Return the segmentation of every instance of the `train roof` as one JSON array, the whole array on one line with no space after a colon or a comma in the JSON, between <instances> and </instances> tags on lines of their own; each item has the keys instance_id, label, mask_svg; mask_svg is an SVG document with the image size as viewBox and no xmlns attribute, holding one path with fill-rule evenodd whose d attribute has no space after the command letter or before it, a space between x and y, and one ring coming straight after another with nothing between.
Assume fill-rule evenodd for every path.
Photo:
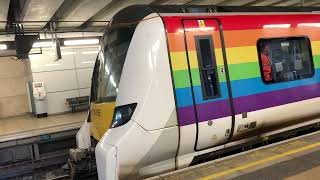
<instances>
[{"instance_id":1,"label":"train roof","mask_svg":"<svg viewBox=\"0 0 320 180\"><path fill-rule=\"evenodd\" d=\"M242 6L223 6L201 5L167 5L163 6L149 5L133 5L135 6L130 6L121 10L113 17L112 24L135 22L141 20L150 14L155 13L161 14L162 13L221 13L249 13L278 12L276 13L283 12L296 12L294 13L320 12L320 7L290 7L258 6L250 6L246 7Z\"/></svg>"}]
</instances>

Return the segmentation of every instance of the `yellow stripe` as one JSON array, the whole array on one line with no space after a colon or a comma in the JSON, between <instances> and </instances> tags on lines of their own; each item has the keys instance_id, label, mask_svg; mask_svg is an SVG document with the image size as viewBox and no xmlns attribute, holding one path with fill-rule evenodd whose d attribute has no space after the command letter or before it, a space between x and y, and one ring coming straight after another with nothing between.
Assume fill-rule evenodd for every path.
<instances>
[{"instance_id":1,"label":"yellow stripe","mask_svg":"<svg viewBox=\"0 0 320 180\"><path fill-rule=\"evenodd\" d=\"M231 48L227 48L227 59L229 64L236 64L241 63L252 62L257 61L258 57L257 56L257 52L256 47L252 46L253 47L243 47ZM170 53L173 70L183 70L188 68L188 66L185 52L172 52ZM196 51L189 51L188 54L190 62L190 67L193 68L198 68L197 54ZM215 50L215 53L217 65L223 65L223 57L221 48Z\"/></svg>"},{"instance_id":2,"label":"yellow stripe","mask_svg":"<svg viewBox=\"0 0 320 180\"><path fill-rule=\"evenodd\" d=\"M313 55L320 55L320 41L313 41L311 42L312 50Z\"/></svg>"},{"instance_id":3,"label":"yellow stripe","mask_svg":"<svg viewBox=\"0 0 320 180\"><path fill-rule=\"evenodd\" d=\"M173 70L184 70L188 68L188 66L185 52L172 52L174 53L170 53ZM190 67L191 69L196 68L198 68L197 54L196 51L189 51L188 54L190 62ZM216 49L218 50L215 50L217 62L218 65L222 65L223 64L223 60L222 56L221 49Z\"/></svg>"},{"instance_id":4,"label":"yellow stripe","mask_svg":"<svg viewBox=\"0 0 320 180\"><path fill-rule=\"evenodd\" d=\"M188 53L190 54L188 54L190 62L190 67L191 69L196 68L198 68L197 53L196 51L189 51Z\"/></svg>"},{"instance_id":5,"label":"yellow stripe","mask_svg":"<svg viewBox=\"0 0 320 180\"><path fill-rule=\"evenodd\" d=\"M320 142L312 144L311 144L307 146L299 148L283 153L272 156L264 159L260 160L244 165L234 168L224 171L217 173L201 178L198 179L200 180L207 180L220 177L238 171L242 170L259 165L265 163L273 161L277 159L283 158L283 157L287 156L300 152L310 149L320 146Z\"/></svg>"},{"instance_id":6,"label":"yellow stripe","mask_svg":"<svg viewBox=\"0 0 320 180\"><path fill-rule=\"evenodd\" d=\"M258 59L258 54L256 46L243 46L245 47L240 47L226 48L227 58L229 64L235 64L252 62L256 62ZM173 70L183 70L188 68L188 67L185 50L181 52L172 52L170 53ZM197 55L196 51L189 51L189 55L190 63L191 68L198 68ZM221 47L217 49L215 49L215 53L217 64L218 65L223 65L223 59ZM320 55L320 41L314 41L310 44L312 44L312 49L313 55Z\"/></svg>"},{"instance_id":7,"label":"yellow stripe","mask_svg":"<svg viewBox=\"0 0 320 180\"><path fill-rule=\"evenodd\" d=\"M226 50L227 56L227 60L229 64L235 64L242 63L255 62L258 60L257 51L257 50L256 46L247 46L245 47L227 48Z\"/></svg>"},{"instance_id":8,"label":"yellow stripe","mask_svg":"<svg viewBox=\"0 0 320 180\"><path fill-rule=\"evenodd\" d=\"M177 70L181 70L188 69L188 66L186 57L186 53L184 51L182 52L171 52L170 54L172 67L174 71Z\"/></svg>"}]
</instances>

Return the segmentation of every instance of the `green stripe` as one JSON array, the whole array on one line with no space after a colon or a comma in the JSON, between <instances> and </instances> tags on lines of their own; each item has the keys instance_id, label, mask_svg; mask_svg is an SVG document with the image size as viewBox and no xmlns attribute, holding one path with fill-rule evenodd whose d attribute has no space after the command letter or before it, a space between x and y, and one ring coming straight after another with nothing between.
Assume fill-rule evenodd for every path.
<instances>
[{"instance_id":1,"label":"green stripe","mask_svg":"<svg viewBox=\"0 0 320 180\"><path fill-rule=\"evenodd\" d=\"M173 76L174 80L175 88L179 88L190 87L189 73L188 70L178 70L173 72Z\"/></svg>"},{"instance_id":2,"label":"green stripe","mask_svg":"<svg viewBox=\"0 0 320 180\"><path fill-rule=\"evenodd\" d=\"M175 88L181 88L190 87L190 83L189 74L188 70L177 70L179 71L174 71L173 74L174 78ZM192 82L194 86L197 86L201 84L199 69L197 68L193 69L191 69ZM221 82L225 82L225 76L222 76L220 72L219 75L219 81Z\"/></svg>"},{"instance_id":3,"label":"green stripe","mask_svg":"<svg viewBox=\"0 0 320 180\"><path fill-rule=\"evenodd\" d=\"M259 64L256 62L250 62L250 63L232 64L228 66L229 68L230 75L230 79L231 81L235 80L246 79L250 78L259 77L260 75L259 68Z\"/></svg>"},{"instance_id":4,"label":"green stripe","mask_svg":"<svg viewBox=\"0 0 320 180\"><path fill-rule=\"evenodd\" d=\"M230 77L231 81L238 80L253 78L260 77L260 72L259 63L257 62L250 62L248 63L232 64L227 67L229 67ZM181 88L190 87L190 83L189 74L188 70L178 70L173 72L175 87L176 88ZM193 85L196 86L201 85L199 70L198 68L191 69L191 70ZM315 55L317 56L313 56L314 66L316 69L320 68L320 55ZM226 81L225 76L220 74L220 68L224 66L218 66L218 70L219 80L220 82L224 82Z\"/></svg>"},{"instance_id":5,"label":"green stripe","mask_svg":"<svg viewBox=\"0 0 320 180\"><path fill-rule=\"evenodd\" d=\"M258 63L244 63L242 64L235 64L229 65L230 79L233 80L245 79L259 76L259 70ZM179 71L174 71L173 74L175 81L175 87L178 88L190 87L189 73L188 70L177 70ZM199 70L198 68L193 68L195 69L191 69L191 70L193 85L196 86L201 84ZM218 70L219 82L224 82L226 81L225 77L226 76L221 74L220 70L222 66L218 66Z\"/></svg>"},{"instance_id":6,"label":"green stripe","mask_svg":"<svg viewBox=\"0 0 320 180\"><path fill-rule=\"evenodd\" d=\"M197 68L193 69L191 69L192 82L194 86L200 85L201 83L199 69Z\"/></svg>"},{"instance_id":7,"label":"green stripe","mask_svg":"<svg viewBox=\"0 0 320 180\"><path fill-rule=\"evenodd\" d=\"M320 68L320 55L315 55L314 57L313 55L314 66L316 69Z\"/></svg>"}]
</instances>

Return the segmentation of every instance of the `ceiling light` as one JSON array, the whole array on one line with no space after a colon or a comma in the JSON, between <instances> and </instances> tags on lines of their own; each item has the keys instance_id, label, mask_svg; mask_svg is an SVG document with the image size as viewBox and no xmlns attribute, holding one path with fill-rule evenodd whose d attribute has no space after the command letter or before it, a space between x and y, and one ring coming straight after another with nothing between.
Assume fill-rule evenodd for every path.
<instances>
[{"instance_id":1,"label":"ceiling light","mask_svg":"<svg viewBox=\"0 0 320 180\"><path fill-rule=\"evenodd\" d=\"M264 25L263 28L290 28L291 26L291 24L267 24L269 25Z\"/></svg>"},{"instance_id":2,"label":"ceiling light","mask_svg":"<svg viewBox=\"0 0 320 180\"><path fill-rule=\"evenodd\" d=\"M52 47L53 46L53 42L51 41L38 41L34 43L32 47L35 48L41 48L39 47L44 48Z\"/></svg>"},{"instance_id":3,"label":"ceiling light","mask_svg":"<svg viewBox=\"0 0 320 180\"><path fill-rule=\"evenodd\" d=\"M0 50L6 50L7 49L7 45L5 44L0 44Z\"/></svg>"},{"instance_id":4,"label":"ceiling light","mask_svg":"<svg viewBox=\"0 0 320 180\"><path fill-rule=\"evenodd\" d=\"M65 40L64 43L65 46L82 45L94 45L99 44L99 39L80 39L76 40Z\"/></svg>"}]
</instances>

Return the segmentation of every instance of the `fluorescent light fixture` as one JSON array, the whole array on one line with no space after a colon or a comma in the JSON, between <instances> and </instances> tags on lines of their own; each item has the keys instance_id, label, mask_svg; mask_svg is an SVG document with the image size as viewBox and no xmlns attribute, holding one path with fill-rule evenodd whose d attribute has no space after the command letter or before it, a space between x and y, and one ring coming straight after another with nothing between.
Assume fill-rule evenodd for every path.
<instances>
[{"instance_id":1,"label":"fluorescent light fixture","mask_svg":"<svg viewBox=\"0 0 320 180\"><path fill-rule=\"evenodd\" d=\"M264 25L263 28L290 28L291 26L291 24L267 24L269 25Z\"/></svg>"},{"instance_id":2,"label":"fluorescent light fixture","mask_svg":"<svg viewBox=\"0 0 320 180\"><path fill-rule=\"evenodd\" d=\"M41 48L39 47L44 48L52 47L53 46L53 42L51 41L37 41L39 42L35 42L32 47L35 48Z\"/></svg>"},{"instance_id":3,"label":"fluorescent light fixture","mask_svg":"<svg viewBox=\"0 0 320 180\"><path fill-rule=\"evenodd\" d=\"M0 50L6 50L7 49L7 45L5 44L0 44Z\"/></svg>"},{"instance_id":4,"label":"fluorescent light fixture","mask_svg":"<svg viewBox=\"0 0 320 180\"><path fill-rule=\"evenodd\" d=\"M80 53L85 55L86 54L98 54L100 52L98 51L83 51L85 52L82 52Z\"/></svg>"},{"instance_id":5,"label":"fluorescent light fixture","mask_svg":"<svg viewBox=\"0 0 320 180\"><path fill-rule=\"evenodd\" d=\"M320 23L301 23L296 26L300 27L320 27Z\"/></svg>"},{"instance_id":6,"label":"fluorescent light fixture","mask_svg":"<svg viewBox=\"0 0 320 180\"><path fill-rule=\"evenodd\" d=\"M64 43L65 46L82 45L94 45L99 44L99 39L79 39L75 40L65 40Z\"/></svg>"}]
</instances>

